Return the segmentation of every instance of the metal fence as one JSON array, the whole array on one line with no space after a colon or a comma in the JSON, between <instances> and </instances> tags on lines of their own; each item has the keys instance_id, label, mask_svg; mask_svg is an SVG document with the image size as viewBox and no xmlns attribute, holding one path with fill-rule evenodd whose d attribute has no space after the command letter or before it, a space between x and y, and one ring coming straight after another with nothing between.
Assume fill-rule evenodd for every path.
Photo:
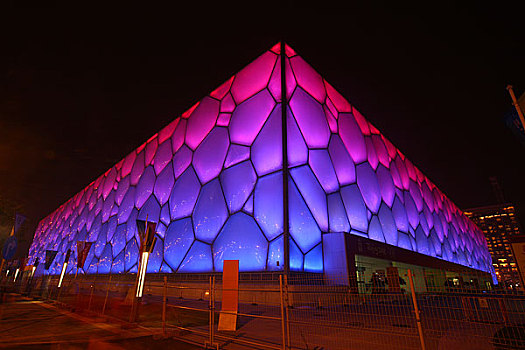
<instances>
[{"instance_id":1,"label":"metal fence","mask_svg":"<svg viewBox=\"0 0 525 350\"><path fill-rule=\"evenodd\" d=\"M221 274L166 275L152 274L147 276L142 300L134 297L135 274L113 275L67 275L58 289L58 276L43 276L31 278L29 273L22 274L17 281L4 278L1 285L2 291L17 292L31 297L48 299L60 306L78 312L105 318L107 322L119 322L124 327L145 327L155 333L178 338L210 348L227 348L233 344L240 347L263 349L519 349L525 349L525 297L522 293L499 290L487 290L475 284L449 280L436 288L423 273L407 271L398 276L395 283L386 278L375 277L363 287L357 280L327 278L321 274L294 274L286 276L277 273L241 274L238 288L239 304L236 331L219 331L218 326L222 305L223 286Z\"/></svg>"}]
</instances>

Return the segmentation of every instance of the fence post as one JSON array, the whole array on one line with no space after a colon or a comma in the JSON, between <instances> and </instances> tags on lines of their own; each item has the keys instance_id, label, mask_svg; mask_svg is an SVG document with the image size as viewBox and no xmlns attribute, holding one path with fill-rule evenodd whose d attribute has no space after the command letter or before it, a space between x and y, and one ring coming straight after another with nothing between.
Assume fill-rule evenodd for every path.
<instances>
[{"instance_id":1,"label":"fence post","mask_svg":"<svg viewBox=\"0 0 525 350\"><path fill-rule=\"evenodd\" d=\"M104 302L102 310L102 316L103 314L104 316L107 303L109 291L111 283L112 276L110 273L109 279L107 283L106 293Z\"/></svg>"},{"instance_id":2,"label":"fence post","mask_svg":"<svg viewBox=\"0 0 525 350\"><path fill-rule=\"evenodd\" d=\"M414 286L412 273L410 269L408 269L408 275L411 291L411 295L413 303L415 315L417 323L418 331L421 345L421 349L424 350L426 349L424 339L419 309L418 308L416 297Z\"/></svg>"},{"instance_id":3,"label":"fence post","mask_svg":"<svg viewBox=\"0 0 525 350\"><path fill-rule=\"evenodd\" d=\"M283 290L283 284L282 275L279 275L280 289L280 304L281 318L282 338L282 350L286 350L286 342L285 321L284 309Z\"/></svg>"},{"instance_id":4,"label":"fence post","mask_svg":"<svg viewBox=\"0 0 525 350\"><path fill-rule=\"evenodd\" d=\"M166 334L166 314L167 294L167 276L164 276L163 293L163 298L162 317L162 325L163 335L165 338Z\"/></svg>"},{"instance_id":5,"label":"fence post","mask_svg":"<svg viewBox=\"0 0 525 350\"><path fill-rule=\"evenodd\" d=\"M290 333L289 312L289 304L288 283L288 276L286 273L284 276L284 294L285 310L286 330L286 337L287 349L291 349Z\"/></svg>"},{"instance_id":6,"label":"fence post","mask_svg":"<svg viewBox=\"0 0 525 350\"><path fill-rule=\"evenodd\" d=\"M507 324L509 323L509 321L507 309L505 304L505 300L503 298L499 298L498 300L501 312L502 312L504 323Z\"/></svg>"}]
</instances>

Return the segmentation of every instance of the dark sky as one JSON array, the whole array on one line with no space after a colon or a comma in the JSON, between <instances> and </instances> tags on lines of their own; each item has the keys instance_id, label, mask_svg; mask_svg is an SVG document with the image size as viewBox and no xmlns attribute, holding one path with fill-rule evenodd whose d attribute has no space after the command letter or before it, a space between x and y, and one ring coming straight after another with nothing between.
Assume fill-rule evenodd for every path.
<instances>
[{"instance_id":1,"label":"dark sky","mask_svg":"<svg viewBox=\"0 0 525 350\"><path fill-rule=\"evenodd\" d=\"M351 5L333 5L327 0L307 8L302 1L283 3L269 1L231 5L193 1L183 6L164 8L98 6L93 2L86 2L86 8L56 3L38 7L4 5L0 47L0 198L19 204L33 225L84 187L177 116L278 41L284 33L290 45L370 120L461 208L492 204L495 200L487 177L497 176L507 199L525 213L525 149L505 126L501 117L512 107L505 86L512 82L518 95L525 91L525 27L522 14L510 7L481 6L440 5L432 8L422 1L418 7Z\"/></svg>"}]
</instances>

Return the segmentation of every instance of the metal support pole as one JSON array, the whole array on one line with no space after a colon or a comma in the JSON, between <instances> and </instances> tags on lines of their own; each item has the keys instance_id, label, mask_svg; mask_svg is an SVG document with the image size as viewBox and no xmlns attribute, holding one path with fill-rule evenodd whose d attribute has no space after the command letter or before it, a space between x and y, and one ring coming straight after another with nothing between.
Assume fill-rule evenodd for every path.
<instances>
[{"instance_id":1,"label":"metal support pole","mask_svg":"<svg viewBox=\"0 0 525 350\"><path fill-rule=\"evenodd\" d=\"M282 275L279 276L280 288L280 304L281 318L282 338L282 350L286 350L286 341L285 320L284 308L283 291L283 284Z\"/></svg>"},{"instance_id":2,"label":"metal support pole","mask_svg":"<svg viewBox=\"0 0 525 350\"><path fill-rule=\"evenodd\" d=\"M411 295L413 303L415 315L417 323L418 331L419 336L421 345L421 349L424 350L426 349L424 339L419 309L418 308L414 286L412 273L410 269L408 271L408 275L411 291Z\"/></svg>"},{"instance_id":3,"label":"metal support pole","mask_svg":"<svg viewBox=\"0 0 525 350\"><path fill-rule=\"evenodd\" d=\"M289 309L290 303L289 305L288 284L288 277L285 273L284 278L284 292L285 310L286 330L286 338L287 348L291 350L290 332L289 313Z\"/></svg>"},{"instance_id":4,"label":"metal support pole","mask_svg":"<svg viewBox=\"0 0 525 350\"><path fill-rule=\"evenodd\" d=\"M509 85L506 87L510 95L513 102L513 106L514 106L517 112L521 122L523 128L525 129L525 120L523 112L520 107L515 96L512 85Z\"/></svg>"},{"instance_id":5,"label":"metal support pole","mask_svg":"<svg viewBox=\"0 0 525 350\"><path fill-rule=\"evenodd\" d=\"M109 279L107 285L105 298L102 311L102 315L104 315L106 309L107 303L109 292L109 291L111 284L112 275L110 273Z\"/></svg>"},{"instance_id":6,"label":"metal support pole","mask_svg":"<svg viewBox=\"0 0 525 350\"><path fill-rule=\"evenodd\" d=\"M284 240L283 255L284 260L283 267L285 274L288 275L289 271L289 227L288 204L289 199L288 190L288 179L289 175L288 166L287 141L287 104L286 81L286 62L285 45L284 40L280 42L281 78L281 97L282 119L282 146L283 168L283 223L284 231L283 236Z\"/></svg>"},{"instance_id":7,"label":"metal support pole","mask_svg":"<svg viewBox=\"0 0 525 350\"><path fill-rule=\"evenodd\" d=\"M164 280L163 289L163 298L162 317L162 324L163 336L166 336L166 316L167 296L167 276L164 276L163 282Z\"/></svg>"}]
</instances>

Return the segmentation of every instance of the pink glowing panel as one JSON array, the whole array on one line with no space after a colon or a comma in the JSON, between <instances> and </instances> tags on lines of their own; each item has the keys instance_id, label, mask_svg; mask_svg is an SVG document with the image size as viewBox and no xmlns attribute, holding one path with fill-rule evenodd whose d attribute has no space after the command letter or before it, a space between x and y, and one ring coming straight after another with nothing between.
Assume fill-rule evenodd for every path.
<instances>
[{"instance_id":1,"label":"pink glowing panel","mask_svg":"<svg viewBox=\"0 0 525 350\"><path fill-rule=\"evenodd\" d=\"M117 172L115 168L112 168L109 173L108 173L104 182L103 190L103 196L104 200L107 198L110 192L113 188L116 178Z\"/></svg>"},{"instance_id":2,"label":"pink glowing panel","mask_svg":"<svg viewBox=\"0 0 525 350\"><path fill-rule=\"evenodd\" d=\"M290 59L293 71L297 79L297 83L316 99L319 103L324 103L326 97L326 93L322 77L307 63L301 58L301 57L297 56Z\"/></svg>"},{"instance_id":3,"label":"pink glowing panel","mask_svg":"<svg viewBox=\"0 0 525 350\"><path fill-rule=\"evenodd\" d=\"M149 197L152 194L156 177L153 169L151 166L146 168L137 186L135 205L139 210L145 202Z\"/></svg>"},{"instance_id":4,"label":"pink glowing panel","mask_svg":"<svg viewBox=\"0 0 525 350\"><path fill-rule=\"evenodd\" d=\"M181 119L176 129L175 130L171 139L172 141L172 149L173 153L176 153L184 143L184 138L186 131L187 120L183 119Z\"/></svg>"},{"instance_id":5,"label":"pink glowing panel","mask_svg":"<svg viewBox=\"0 0 525 350\"><path fill-rule=\"evenodd\" d=\"M382 140L381 136L377 135L372 135L371 137L374 145L379 162L383 165L388 168L390 163L390 159L386 148Z\"/></svg>"},{"instance_id":6,"label":"pink glowing panel","mask_svg":"<svg viewBox=\"0 0 525 350\"><path fill-rule=\"evenodd\" d=\"M414 181L417 181L416 170L413 164L406 158L404 160L408 174L409 178Z\"/></svg>"},{"instance_id":7,"label":"pink glowing panel","mask_svg":"<svg viewBox=\"0 0 525 350\"><path fill-rule=\"evenodd\" d=\"M261 129L275 105L274 101L267 89L265 89L256 95L247 100L236 108L232 116L230 123L230 134L232 142L248 146L252 144L253 141Z\"/></svg>"},{"instance_id":8,"label":"pink glowing panel","mask_svg":"<svg viewBox=\"0 0 525 350\"><path fill-rule=\"evenodd\" d=\"M228 126L231 118L231 113L220 113L217 121L217 125L220 126Z\"/></svg>"},{"instance_id":9,"label":"pink glowing panel","mask_svg":"<svg viewBox=\"0 0 525 350\"><path fill-rule=\"evenodd\" d=\"M170 161L172 157L172 147L171 142L169 139L163 143L159 146L153 162L154 166L155 172L158 175Z\"/></svg>"},{"instance_id":10,"label":"pink glowing panel","mask_svg":"<svg viewBox=\"0 0 525 350\"><path fill-rule=\"evenodd\" d=\"M263 128L257 137L252 147L251 158L257 172L258 176L261 176L279 169L282 168L282 120L281 103L275 107Z\"/></svg>"},{"instance_id":11,"label":"pink glowing panel","mask_svg":"<svg viewBox=\"0 0 525 350\"><path fill-rule=\"evenodd\" d=\"M310 166L324 190L327 194L335 191L339 188L339 184L329 155L327 150L323 149L324 150L311 150L309 154L309 162Z\"/></svg>"},{"instance_id":12,"label":"pink glowing panel","mask_svg":"<svg viewBox=\"0 0 525 350\"><path fill-rule=\"evenodd\" d=\"M308 153L308 149L301 133L295 121L295 119L288 107L287 112L287 129L288 161L289 167L305 164L307 161Z\"/></svg>"},{"instance_id":13,"label":"pink glowing panel","mask_svg":"<svg viewBox=\"0 0 525 350\"><path fill-rule=\"evenodd\" d=\"M425 202L428 206L431 212L432 211L433 212L435 207L434 198L431 191L428 186L426 182L424 182L421 186L421 192L423 196Z\"/></svg>"},{"instance_id":14,"label":"pink glowing panel","mask_svg":"<svg viewBox=\"0 0 525 350\"><path fill-rule=\"evenodd\" d=\"M225 112L229 112L229 113L233 112L236 106L232 96L230 95L232 94L227 94L221 102L220 108L220 112L222 113Z\"/></svg>"},{"instance_id":15,"label":"pink glowing panel","mask_svg":"<svg viewBox=\"0 0 525 350\"><path fill-rule=\"evenodd\" d=\"M130 184L129 177L126 177L118 183L118 187L116 191L115 200L116 204L120 206L123 199L125 195L129 188Z\"/></svg>"},{"instance_id":16,"label":"pink glowing panel","mask_svg":"<svg viewBox=\"0 0 525 350\"><path fill-rule=\"evenodd\" d=\"M222 168L225 159L229 144L228 132L226 128L216 127L209 134L195 152L193 160L193 164L197 174L202 183L206 183L212 179L218 176Z\"/></svg>"},{"instance_id":17,"label":"pink glowing panel","mask_svg":"<svg viewBox=\"0 0 525 350\"><path fill-rule=\"evenodd\" d=\"M364 138L362 133L360 129L353 116L350 114L341 113L338 119L339 127L339 134L343 142L355 163L361 163L367 159L367 152Z\"/></svg>"},{"instance_id":18,"label":"pink glowing panel","mask_svg":"<svg viewBox=\"0 0 525 350\"><path fill-rule=\"evenodd\" d=\"M369 210L374 213L377 213L381 202L381 195L379 186L376 175L373 170L368 163L359 164L356 168L357 182L364 200Z\"/></svg>"},{"instance_id":19,"label":"pink glowing panel","mask_svg":"<svg viewBox=\"0 0 525 350\"><path fill-rule=\"evenodd\" d=\"M338 111L339 112L343 112L348 113L352 112L352 107L348 101L333 88L330 84L325 81L325 85L328 96L335 106Z\"/></svg>"},{"instance_id":20,"label":"pink glowing panel","mask_svg":"<svg viewBox=\"0 0 525 350\"><path fill-rule=\"evenodd\" d=\"M215 124L219 113L219 101L213 99L208 97L205 97L191 115L188 120L188 124L186 134L186 142L191 149L195 150L206 136L211 130Z\"/></svg>"},{"instance_id":21,"label":"pink glowing panel","mask_svg":"<svg viewBox=\"0 0 525 350\"><path fill-rule=\"evenodd\" d=\"M177 118L160 131L158 135L158 142L161 144L166 140L170 138L175 130L181 118Z\"/></svg>"},{"instance_id":22,"label":"pink glowing panel","mask_svg":"<svg viewBox=\"0 0 525 350\"><path fill-rule=\"evenodd\" d=\"M296 89L290 101L290 107L300 128L308 146L312 148L320 148L327 147L330 135L330 131L324 111L321 105L313 98L301 89Z\"/></svg>"},{"instance_id":23,"label":"pink glowing panel","mask_svg":"<svg viewBox=\"0 0 525 350\"><path fill-rule=\"evenodd\" d=\"M131 152L124 160L124 162L122 166L121 175L122 177L126 177L131 171L136 157L136 153L135 152Z\"/></svg>"},{"instance_id":24,"label":"pink glowing panel","mask_svg":"<svg viewBox=\"0 0 525 350\"><path fill-rule=\"evenodd\" d=\"M370 130L371 134L380 135L380 133L378 129L370 123L368 123Z\"/></svg>"},{"instance_id":25,"label":"pink glowing panel","mask_svg":"<svg viewBox=\"0 0 525 350\"><path fill-rule=\"evenodd\" d=\"M332 133L337 133L337 121L330 109L327 106L323 106L325 113L329 126L330 129Z\"/></svg>"},{"instance_id":26,"label":"pink glowing panel","mask_svg":"<svg viewBox=\"0 0 525 350\"><path fill-rule=\"evenodd\" d=\"M174 155L173 160L173 167L175 178L177 178L187 169L191 162L192 158L192 151L186 146L184 146Z\"/></svg>"},{"instance_id":27,"label":"pink glowing panel","mask_svg":"<svg viewBox=\"0 0 525 350\"><path fill-rule=\"evenodd\" d=\"M282 98L281 87L281 61L279 56L268 86L269 91L277 102L281 102ZM286 88L286 95L289 100L296 86L296 82L291 69L289 59L286 59L285 62L286 67L285 68L286 78L285 76Z\"/></svg>"},{"instance_id":28,"label":"pink glowing panel","mask_svg":"<svg viewBox=\"0 0 525 350\"><path fill-rule=\"evenodd\" d=\"M385 203L390 207L392 207L395 195L395 189L393 181L389 170L380 164L376 172L378 181L381 191L381 195Z\"/></svg>"},{"instance_id":29,"label":"pink glowing panel","mask_svg":"<svg viewBox=\"0 0 525 350\"><path fill-rule=\"evenodd\" d=\"M345 147L342 141L338 135L332 135L329 146L329 153L333 163L333 166L340 184L343 185L354 183L356 179L355 172L355 167L353 161Z\"/></svg>"},{"instance_id":30,"label":"pink glowing panel","mask_svg":"<svg viewBox=\"0 0 525 350\"><path fill-rule=\"evenodd\" d=\"M250 148L246 146L236 145L237 144L232 144L229 149L225 162L225 167L227 168L249 158L250 154Z\"/></svg>"},{"instance_id":31,"label":"pink glowing panel","mask_svg":"<svg viewBox=\"0 0 525 350\"><path fill-rule=\"evenodd\" d=\"M136 185L138 182L144 170L144 152L142 152L138 154L132 169L130 177L130 181L131 185Z\"/></svg>"},{"instance_id":32,"label":"pink glowing panel","mask_svg":"<svg viewBox=\"0 0 525 350\"><path fill-rule=\"evenodd\" d=\"M388 154L391 159L393 159L396 157L397 151L397 150L393 145L387 138L382 135L381 136L382 140L383 140L387 150Z\"/></svg>"},{"instance_id":33,"label":"pink glowing panel","mask_svg":"<svg viewBox=\"0 0 525 350\"><path fill-rule=\"evenodd\" d=\"M357 109L353 108L353 109L352 113L356 121L360 128L362 133L365 135L369 135L371 134L369 126L369 124L363 116Z\"/></svg>"},{"instance_id":34,"label":"pink glowing panel","mask_svg":"<svg viewBox=\"0 0 525 350\"><path fill-rule=\"evenodd\" d=\"M151 164L151 162L153 159L157 150L158 145L158 141L157 138L152 139L154 140L149 141L146 147L145 152L145 165L147 166Z\"/></svg>"},{"instance_id":35,"label":"pink glowing panel","mask_svg":"<svg viewBox=\"0 0 525 350\"><path fill-rule=\"evenodd\" d=\"M210 94L210 96L215 98L219 100L221 100L228 92L234 79L234 76L233 76L225 82Z\"/></svg>"},{"instance_id":36,"label":"pink glowing panel","mask_svg":"<svg viewBox=\"0 0 525 350\"><path fill-rule=\"evenodd\" d=\"M276 62L277 57L278 56L271 52L266 52L247 66L236 75L231 90L234 100L239 104L252 96L267 86L270 76Z\"/></svg>"},{"instance_id":37,"label":"pink glowing panel","mask_svg":"<svg viewBox=\"0 0 525 350\"><path fill-rule=\"evenodd\" d=\"M367 154L368 162L374 170L377 168L379 161L377 156L376 151L371 138L369 136L365 137L365 142L367 150Z\"/></svg>"},{"instance_id":38,"label":"pink glowing panel","mask_svg":"<svg viewBox=\"0 0 525 350\"><path fill-rule=\"evenodd\" d=\"M159 174L156 180L154 189L154 193L160 204L160 205L164 205L168 200L171 193L172 188L174 184L174 177L172 167L168 166Z\"/></svg>"},{"instance_id":39,"label":"pink glowing panel","mask_svg":"<svg viewBox=\"0 0 525 350\"><path fill-rule=\"evenodd\" d=\"M182 114L182 118L184 119L188 119L193 112L199 105L202 102L200 101L199 101Z\"/></svg>"}]
</instances>

